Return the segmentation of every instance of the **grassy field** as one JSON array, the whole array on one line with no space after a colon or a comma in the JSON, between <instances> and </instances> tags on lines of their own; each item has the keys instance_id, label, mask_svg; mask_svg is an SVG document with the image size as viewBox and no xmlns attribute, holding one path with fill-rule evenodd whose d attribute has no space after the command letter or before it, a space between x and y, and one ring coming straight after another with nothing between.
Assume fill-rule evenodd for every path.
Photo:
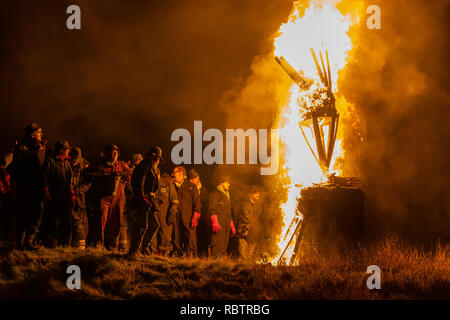
<instances>
[{"instance_id":1,"label":"grassy field","mask_svg":"<svg viewBox=\"0 0 450 320\"><path fill-rule=\"evenodd\" d=\"M33 252L27 251L3 251L0 260L0 299L7 299L450 299L450 246L437 245L433 250L423 251L403 246L396 240L386 240L371 248L357 250L346 256L321 257L313 251L302 255L298 266L273 266L269 264L251 264L225 258L216 260L210 259L194 259L168 258L156 256L143 256L127 260L123 255L100 250L89 249L82 251L68 248L42 249ZM70 290L66 288L67 267L73 263L81 267L82 290ZM374 264L381 268L381 290L367 290L366 281L369 276L366 272L367 267Z\"/></svg>"}]
</instances>

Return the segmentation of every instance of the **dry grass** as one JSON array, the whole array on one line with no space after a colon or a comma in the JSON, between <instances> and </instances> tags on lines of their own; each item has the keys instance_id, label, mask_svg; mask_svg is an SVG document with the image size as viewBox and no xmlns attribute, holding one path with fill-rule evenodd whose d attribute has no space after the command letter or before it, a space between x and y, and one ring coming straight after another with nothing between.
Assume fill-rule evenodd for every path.
<instances>
[{"instance_id":1,"label":"dry grass","mask_svg":"<svg viewBox=\"0 0 450 320\"><path fill-rule=\"evenodd\" d=\"M386 240L371 248L356 250L345 256L322 257L313 251L303 254L298 266L274 266L267 264L250 264L224 258L216 260L208 259L185 259L143 256L129 261L122 255L99 250L90 249L83 251L65 248L53 249L41 249L35 252L27 252L13 251L2 254L0 261L0 298L5 299L450 299L450 245L438 245L432 251L419 250L401 245L397 240ZM72 264L80 266L82 274L82 290L70 290L66 288L66 268ZM374 263L382 269L381 290L368 290L366 286L366 268Z\"/></svg>"}]
</instances>

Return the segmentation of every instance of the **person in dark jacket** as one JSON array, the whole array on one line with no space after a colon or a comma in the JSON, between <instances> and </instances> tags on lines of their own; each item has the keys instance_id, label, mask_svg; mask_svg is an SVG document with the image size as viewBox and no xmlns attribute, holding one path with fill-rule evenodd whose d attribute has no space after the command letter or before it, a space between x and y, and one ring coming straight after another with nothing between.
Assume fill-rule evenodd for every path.
<instances>
[{"instance_id":1,"label":"person in dark jacket","mask_svg":"<svg viewBox=\"0 0 450 320\"><path fill-rule=\"evenodd\" d=\"M72 185L75 193L76 201L73 213L73 217L74 235L72 243L73 246L80 249L85 249L86 245L86 238L88 231L88 220L86 208L85 194L89 189L91 185L86 179L85 172L88 166L88 162L82 157L82 152L80 148L76 147L70 151L70 159L72 170Z\"/></svg>"},{"instance_id":2,"label":"person in dark jacket","mask_svg":"<svg viewBox=\"0 0 450 320\"><path fill-rule=\"evenodd\" d=\"M165 256L169 256L173 249L173 246L171 242L172 238L173 225L175 222L176 216L179 209L178 193L177 192L172 177L165 172L159 179L159 187L156 193L156 197L159 207L158 215L160 223L160 228L157 237L155 237L151 245L151 249L153 253L160 252L161 255Z\"/></svg>"},{"instance_id":3,"label":"person in dark jacket","mask_svg":"<svg viewBox=\"0 0 450 320\"><path fill-rule=\"evenodd\" d=\"M123 214L125 207L125 186L130 180L132 170L127 166L126 162L118 160L119 156L119 149L116 145L110 144L105 147L98 160L88 167L87 172L88 181L92 182L91 188L88 194L88 201L93 208L90 225L91 230L90 240L98 247L106 247L110 249L118 249L121 226L123 222Z\"/></svg>"},{"instance_id":4,"label":"person in dark jacket","mask_svg":"<svg viewBox=\"0 0 450 320\"><path fill-rule=\"evenodd\" d=\"M45 181L44 188L47 208L49 228L50 246L55 247L59 245L67 246L71 244L73 224L72 211L75 204L75 194L72 185L72 169L69 160L69 154L71 147L67 141L61 140L55 143L54 151L55 155L47 160L44 164Z\"/></svg>"},{"instance_id":5,"label":"person in dark jacket","mask_svg":"<svg viewBox=\"0 0 450 320\"><path fill-rule=\"evenodd\" d=\"M255 237L256 215L256 205L260 198L261 193L257 186L252 186L247 199L241 202L239 206L239 210L237 214L236 223L237 231L236 236L238 240L238 253L240 258L246 259L250 259L253 257L253 253L255 244Z\"/></svg>"},{"instance_id":6,"label":"person in dark jacket","mask_svg":"<svg viewBox=\"0 0 450 320\"><path fill-rule=\"evenodd\" d=\"M133 193L133 197L131 205L132 210L129 214L129 220L131 229L130 236L130 246L128 254L130 256L142 253L143 250L147 250L148 246L152 241L158 231L160 224L158 214L159 209L156 199L156 195L159 185L159 178L158 180L159 171L158 166L162 158L162 150L158 147L152 147L147 153L145 157L134 170L132 175L131 182Z\"/></svg>"},{"instance_id":7,"label":"person in dark jacket","mask_svg":"<svg viewBox=\"0 0 450 320\"><path fill-rule=\"evenodd\" d=\"M13 154L11 153L7 153L2 157L0 165L0 239L9 242L13 240L14 231L14 224L12 203L11 180L9 173L7 172L7 168L10 164L12 160Z\"/></svg>"},{"instance_id":8,"label":"person in dark jacket","mask_svg":"<svg viewBox=\"0 0 450 320\"><path fill-rule=\"evenodd\" d=\"M176 166L173 171L174 181L177 192L180 205L180 208L176 223L174 225L174 242L177 255L184 255L197 256L197 233L196 229L200 216L201 206L199 194L197 186L186 179L186 169L181 166Z\"/></svg>"},{"instance_id":9,"label":"person in dark jacket","mask_svg":"<svg viewBox=\"0 0 450 320\"><path fill-rule=\"evenodd\" d=\"M208 199L209 197L207 189L203 185L200 180L197 186L200 192L201 212L201 216L198 223L197 230L197 235L198 251L200 256L205 256L205 257L209 256L210 252L210 234L211 236L210 223L208 214Z\"/></svg>"},{"instance_id":10,"label":"person in dark jacket","mask_svg":"<svg viewBox=\"0 0 450 320\"><path fill-rule=\"evenodd\" d=\"M209 195L208 214L210 218L212 231L211 238L211 253L213 257L222 256L226 254L230 237L230 231L233 236L236 232L232 218L231 205L231 201L229 193L229 189L231 184L231 178L228 176L220 176L217 180L217 187Z\"/></svg>"},{"instance_id":11,"label":"person in dark jacket","mask_svg":"<svg viewBox=\"0 0 450 320\"><path fill-rule=\"evenodd\" d=\"M18 143L14 149L12 162L7 170L11 177L13 202L15 215L17 236L16 243L17 248L21 250L26 249L36 249L35 239L38 233L43 209L44 183L44 175L43 166L45 159L45 143L42 138L43 134L42 130L37 124L33 123L25 128L25 134L23 140Z\"/></svg>"},{"instance_id":12,"label":"person in dark jacket","mask_svg":"<svg viewBox=\"0 0 450 320\"><path fill-rule=\"evenodd\" d=\"M128 241L129 237L128 222L128 212L130 211L128 203L128 200L133 198L133 194L132 190L131 183L127 183L125 186L125 199L126 199L124 212L122 217L119 240L119 250L124 252L128 252ZM133 154L127 164L131 171L129 176L131 177L133 171L138 164L144 159L142 154Z\"/></svg>"},{"instance_id":13,"label":"person in dark jacket","mask_svg":"<svg viewBox=\"0 0 450 320\"><path fill-rule=\"evenodd\" d=\"M197 186L199 193L201 211L201 215L198 221L198 226L196 227L197 235L197 249L199 256L208 256L208 248L210 241L210 237L209 222L207 213L208 203L208 194L206 188L203 187L201 182L200 175L197 170L191 169L188 173L188 178L190 182Z\"/></svg>"}]
</instances>

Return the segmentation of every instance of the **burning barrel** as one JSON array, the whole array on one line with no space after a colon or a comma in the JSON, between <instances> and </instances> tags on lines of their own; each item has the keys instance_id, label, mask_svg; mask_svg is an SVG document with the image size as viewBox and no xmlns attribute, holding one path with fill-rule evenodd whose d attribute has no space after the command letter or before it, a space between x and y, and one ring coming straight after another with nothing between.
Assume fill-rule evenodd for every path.
<instances>
[{"instance_id":1,"label":"burning barrel","mask_svg":"<svg viewBox=\"0 0 450 320\"><path fill-rule=\"evenodd\" d=\"M298 209L302 214L304 219L303 224L303 233L302 244L309 242L313 243L320 253L328 253L335 250L341 252L347 248L356 246L358 243L362 243L364 239L364 201L365 195L360 187L349 184L330 183L326 183L306 188L301 190L301 197L298 202Z\"/></svg>"}]
</instances>

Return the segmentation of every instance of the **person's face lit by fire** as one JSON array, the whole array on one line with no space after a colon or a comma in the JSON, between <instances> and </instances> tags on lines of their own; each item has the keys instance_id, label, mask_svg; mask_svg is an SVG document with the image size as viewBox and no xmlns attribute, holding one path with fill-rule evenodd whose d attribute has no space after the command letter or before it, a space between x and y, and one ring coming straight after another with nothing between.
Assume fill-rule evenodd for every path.
<instances>
[{"instance_id":1,"label":"person's face lit by fire","mask_svg":"<svg viewBox=\"0 0 450 320\"><path fill-rule=\"evenodd\" d=\"M119 153L120 152L116 149L111 150L107 155L106 155L109 161L115 162L118 161Z\"/></svg>"},{"instance_id":2,"label":"person's face lit by fire","mask_svg":"<svg viewBox=\"0 0 450 320\"><path fill-rule=\"evenodd\" d=\"M154 169L155 167L155 170L158 166L160 162L160 158L158 157L154 157L152 159L152 163Z\"/></svg>"},{"instance_id":3,"label":"person's face lit by fire","mask_svg":"<svg viewBox=\"0 0 450 320\"><path fill-rule=\"evenodd\" d=\"M138 165L139 165L139 163L144 159L141 157L137 157L133 159L132 162L132 166L135 167Z\"/></svg>"},{"instance_id":4,"label":"person's face lit by fire","mask_svg":"<svg viewBox=\"0 0 450 320\"><path fill-rule=\"evenodd\" d=\"M70 149L62 149L61 151L60 149L60 153L64 158L68 158L69 157Z\"/></svg>"},{"instance_id":5,"label":"person's face lit by fire","mask_svg":"<svg viewBox=\"0 0 450 320\"><path fill-rule=\"evenodd\" d=\"M197 186L200 184L200 178L198 175L198 177L191 179L190 178L190 182Z\"/></svg>"},{"instance_id":6,"label":"person's face lit by fire","mask_svg":"<svg viewBox=\"0 0 450 320\"><path fill-rule=\"evenodd\" d=\"M42 140L43 134L42 129L39 129L31 135L31 139L32 138L38 142L41 142Z\"/></svg>"},{"instance_id":7,"label":"person's face lit by fire","mask_svg":"<svg viewBox=\"0 0 450 320\"><path fill-rule=\"evenodd\" d=\"M253 193L250 197L250 201L253 203L255 203L259 201L261 196L260 192L257 192Z\"/></svg>"},{"instance_id":8,"label":"person's face lit by fire","mask_svg":"<svg viewBox=\"0 0 450 320\"><path fill-rule=\"evenodd\" d=\"M230 182L226 181L222 183L222 186L225 191L229 191L231 184Z\"/></svg>"},{"instance_id":9,"label":"person's face lit by fire","mask_svg":"<svg viewBox=\"0 0 450 320\"><path fill-rule=\"evenodd\" d=\"M177 169L173 171L173 176L175 180L175 182L179 184L182 183L185 177L185 173L181 170L177 170Z\"/></svg>"}]
</instances>

